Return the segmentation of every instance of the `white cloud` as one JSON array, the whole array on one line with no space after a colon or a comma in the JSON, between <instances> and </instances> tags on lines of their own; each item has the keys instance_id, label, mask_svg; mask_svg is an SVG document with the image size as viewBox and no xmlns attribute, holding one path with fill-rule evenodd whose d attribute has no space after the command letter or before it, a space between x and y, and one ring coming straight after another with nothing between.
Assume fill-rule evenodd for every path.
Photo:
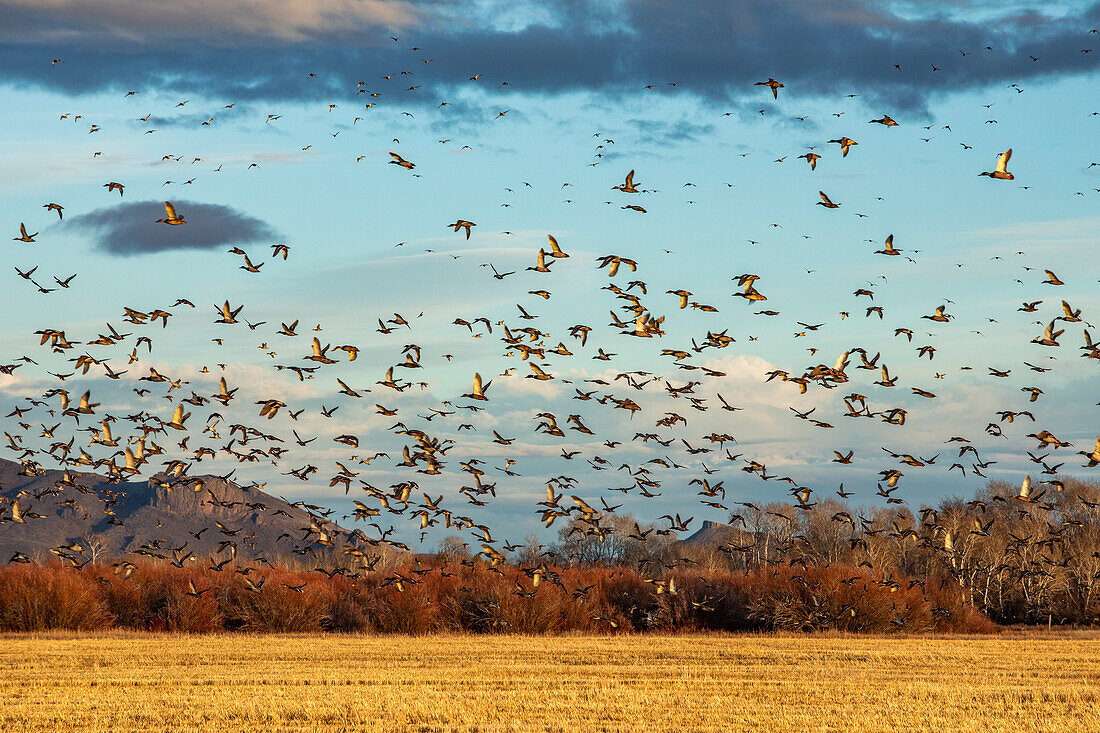
<instances>
[{"instance_id":1,"label":"white cloud","mask_svg":"<svg viewBox=\"0 0 1100 733\"><path fill-rule=\"evenodd\" d=\"M0 373L0 392L15 395L21 395L27 393L30 389L32 385L38 384L16 372L10 374Z\"/></svg>"},{"instance_id":2,"label":"white cloud","mask_svg":"<svg viewBox=\"0 0 1100 733\"><path fill-rule=\"evenodd\" d=\"M1022 222L1000 227L964 232L959 238L967 240L990 241L999 253L1003 253L1006 244L1010 243L1014 246L1041 247L1045 257L1055 253L1079 254L1081 244L1094 242L1096 232L1100 224L1100 217L1093 216L1064 220Z\"/></svg>"},{"instance_id":3,"label":"white cloud","mask_svg":"<svg viewBox=\"0 0 1100 733\"><path fill-rule=\"evenodd\" d=\"M540 380L526 377L532 373L527 369L527 374L520 373L518 369L516 374L507 378L498 376L501 391L509 395L532 395L551 400L555 400L561 397L565 387L555 380ZM553 374L548 366L544 371Z\"/></svg>"}]
</instances>

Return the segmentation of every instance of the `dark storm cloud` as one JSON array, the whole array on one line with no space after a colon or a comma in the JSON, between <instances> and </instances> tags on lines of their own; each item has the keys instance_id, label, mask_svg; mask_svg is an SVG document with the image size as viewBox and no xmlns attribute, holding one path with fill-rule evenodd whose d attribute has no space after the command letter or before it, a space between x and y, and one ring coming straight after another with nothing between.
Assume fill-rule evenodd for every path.
<instances>
[{"instance_id":1,"label":"dark storm cloud","mask_svg":"<svg viewBox=\"0 0 1100 733\"><path fill-rule=\"evenodd\" d=\"M0 81L61 89L68 92L156 87L229 99L344 99L360 80L384 93L379 102L434 106L458 85L477 83L486 91L561 93L580 90L611 96L641 92L644 85L654 84L653 95L692 93L717 102L766 96L767 90L752 83L773 76L787 85L780 95L861 93L865 100L909 109L923 106L929 94L1094 70L1100 61L1100 39L1088 31L1100 25L1100 2L1055 19L1017 5L991 23L987 1L892 4L868 0L746 0L742 2L641 0L612 4L616 11L593 14L594 3L581 0L541 0L532 4L545 24L500 31L481 18L463 17L464 4L424 3L413 13L419 25L403 29L396 44L373 26L311 27L305 41L283 35L249 35L243 30L236 46L196 36L185 43L173 36L169 44L152 33L138 40L101 39L110 30L96 25L87 35L74 30L63 44L49 41L49 25L58 20L24 1L15 10L0 1L0 26L20 28L19 41L0 45ZM413 75L382 81L381 74L409 70ZM424 85L415 95L403 91L413 84ZM48 63L55 54L64 58L56 68ZM905 9L904 17L890 12L891 6ZM1081 53L1095 41L1098 53ZM965 19L971 6L982 15ZM481 73L478 83L467 77Z\"/></svg>"},{"instance_id":2,"label":"dark storm cloud","mask_svg":"<svg viewBox=\"0 0 1100 733\"><path fill-rule=\"evenodd\" d=\"M173 45L200 40L207 44L230 46L261 39L272 39L287 42L320 42L367 31L379 34L396 31L416 24L419 12L409 0L237 0L231 4L215 3L208 0L174 0L170 2L150 2L146 0L0 0L0 42L32 40L63 44L80 39L101 42L124 40L136 44L162 44Z\"/></svg>"},{"instance_id":3,"label":"dark storm cloud","mask_svg":"<svg viewBox=\"0 0 1100 733\"><path fill-rule=\"evenodd\" d=\"M196 112L185 114L180 112L172 115L151 115L147 118L133 119L128 122L130 127L137 129L192 128L199 129L209 120L211 128L235 119L246 119L256 116L257 112L253 108L236 103L232 108L226 109L224 105L208 106Z\"/></svg>"},{"instance_id":4,"label":"dark storm cloud","mask_svg":"<svg viewBox=\"0 0 1100 733\"><path fill-rule=\"evenodd\" d=\"M715 131L715 126L711 124L696 124L686 120L673 121L657 120L629 119L626 123L633 128L636 136L635 142L646 145L652 144L665 145L696 142L703 138L708 137Z\"/></svg>"},{"instance_id":5,"label":"dark storm cloud","mask_svg":"<svg viewBox=\"0 0 1100 733\"><path fill-rule=\"evenodd\" d=\"M178 214L186 220L185 224L173 226L155 221L166 216L163 201L126 202L113 207L102 208L67 220L59 226L71 231L90 234L97 249L111 255L128 256L189 249L210 249L232 244L242 244L276 239L277 234L267 223L223 205L177 200L172 202Z\"/></svg>"}]
</instances>

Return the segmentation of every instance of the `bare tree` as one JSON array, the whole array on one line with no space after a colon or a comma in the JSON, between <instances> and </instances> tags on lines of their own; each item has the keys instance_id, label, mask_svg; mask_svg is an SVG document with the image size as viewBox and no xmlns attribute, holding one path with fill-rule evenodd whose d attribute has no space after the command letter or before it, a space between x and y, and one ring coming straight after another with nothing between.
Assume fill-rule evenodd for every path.
<instances>
[{"instance_id":1,"label":"bare tree","mask_svg":"<svg viewBox=\"0 0 1100 733\"><path fill-rule=\"evenodd\" d=\"M110 548L98 535L86 535L80 539L80 544L83 548L83 554L91 564L96 564L106 555Z\"/></svg>"}]
</instances>

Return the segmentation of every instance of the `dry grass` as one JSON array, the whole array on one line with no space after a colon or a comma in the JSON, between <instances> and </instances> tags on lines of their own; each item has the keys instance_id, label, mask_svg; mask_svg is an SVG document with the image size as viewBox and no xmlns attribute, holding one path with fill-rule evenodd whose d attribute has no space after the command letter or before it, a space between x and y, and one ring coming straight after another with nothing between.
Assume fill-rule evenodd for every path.
<instances>
[{"instance_id":1,"label":"dry grass","mask_svg":"<svg viewBox=\"0 0 1100 733\"><path fill-rule=\"evenodd\" d=\"M280 730L338 731L669 730L729 731L760 730L918 730L1031 731L1100 730L1100 645L1092 634L961 637L728 636L724 635L582 637L480 636L280 636L113 634L4 635L0 649L0 722L7 731L141 730L145 731Z\"/></svg>"}]
</instances>

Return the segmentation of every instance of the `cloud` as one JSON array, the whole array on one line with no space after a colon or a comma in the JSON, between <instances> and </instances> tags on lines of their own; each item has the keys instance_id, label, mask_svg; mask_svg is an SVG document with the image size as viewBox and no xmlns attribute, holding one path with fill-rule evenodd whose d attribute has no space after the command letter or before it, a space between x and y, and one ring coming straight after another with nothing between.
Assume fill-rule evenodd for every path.
<instances>
[{"instance_id":1,"label":"cloud","mask_svg":"<svg viewBox=\"0 0 1100 733\"><path fill-rule=\"evenodd\" d=\"M127 120L127 123L131 128L141 130L177 127L199 129L209 120L211 126L217 126L223 124L232 119L243 120L263 115L257 115L256 111L245 105L235 105L228 109L223 105L219 104L210 108L197 112L192 112L187 114L179 113L171 115L150 115L145 118Z\"/></svg>"},{"instance_id":2,"label":"cloud","mask_svg":"<svg viewBox=\"0 0 1100 733\"><path fill-rule=\"evenodd\" d=\"M14 395L20 395L25 394L33 383L33 380L25 377L13 371L12 373L0 373L0 393L4 393Z\"/></svg>"},{"instance_id":3,"label":"cloud","mask_svg":"<svg viewBox=\"0 0 1100 733\"><path fill-rule=\"evenodd\" d=\"M214 0L185 0L175 3L0 0L0 80L44 86L74 93L108 89L170 86L183 94L200 93L235 99L323 99L354 88L366 69L415 70L420 92L402 98L402 104L436 106L441 94L475 82L483 91L562 94L581 90L610 99L654 85L654 99L685 93L723 104L734 100L773 101L755 82L772 76L786 84L777 103L784 106L791 97L859 93L862 102L895 110L922 110L930 95L1096 70L1100 53L1081 54L1100 18L1100 2L1056 16L1017 5L998 11L985 1L895 4L852 0L824 4L813 0L748 0L734 4L712 0L636 0L614 4L614 12L596 12L607 4L588 0L530 0L505 23L489 3L408 3L361 0L250 0L232 14L212 11ZM417 25L391 42L380 28ZM61 65L50 66L51 55L63 56Z\"/></svg>"},{"instance_id":4,"label":"cloud","mask_svg":"<svg viewBox=\"0 0 1100 733\"><path fill-rule=\"evenodd\" d=\"M1036 246L1049 247L1067 246L1072 248L1080 245L1095 236L1096 229L1100 224L1100 217L1094 216L1064 220L1021 222L1005 226L966 232L960 235L964 238L996 242L998 247L1003 249L1006 242Z\"/></svg>"},{"instance_id":5,"label":"cloud","mask_svg":"<svg viewBox=\"0 0 1100 733\"><path fill-rule=\"evenodd\" d=\"M404 0L237 0L229 13L221 0L173 0L170 4L143 0L3 0L0 5L5 30L0 39L55 41L96 38L120 40L140 44L179 39L201 39L206 43L234 42L246 38L301 42L355 30L378 28L395 30L414 25L418 14L414 5Z\"/></svg>"},{"instance_id":6,"label":"cloud","mask_svg":"<svg viewBox=\"0 0 1100 733\"><path fill-rule=\"evenodd\" d=\"M634 118L626 122L635 129L638 136L635 142L646 145L667 145L698 142L701 137L711 137L716 127L711 124L696 124L684 119L678 121L658 120L646 120Z\"/></svg>"},{"instance_id":7,"label":"cloud","mask_svg":"<svg viewBox=\"0 0 1100 733\"><path fill-rule=\"evenodd\" d=\"M117 256L129 256L185 249L211 249L232 243L239 244L275 239L279 236L267 223L223 205L178 200L173 203L179 215L186 219L186 224L175 226L157 223L157 219L166 217L163 202L157 201L128 202L112 207L103 208L66 220L60 226L66 229L92 234L96 246L100 251Z\"/></svg>"},{"instance_id":8,"label":"cloud","mask_svg":"<svg viewBox=\"0 0 1100 733\"><path fill-rule=\"evenodd\" d=\"M500 384L503 392L510 396L534 396L546 399L558 399L566 389L560 384L555 384L544 380L528 379L529 375L533 376L528 368L522 372L518 372L516 376L508 378L498 377L496 383Z\"/></svg>"}]
</instances>

